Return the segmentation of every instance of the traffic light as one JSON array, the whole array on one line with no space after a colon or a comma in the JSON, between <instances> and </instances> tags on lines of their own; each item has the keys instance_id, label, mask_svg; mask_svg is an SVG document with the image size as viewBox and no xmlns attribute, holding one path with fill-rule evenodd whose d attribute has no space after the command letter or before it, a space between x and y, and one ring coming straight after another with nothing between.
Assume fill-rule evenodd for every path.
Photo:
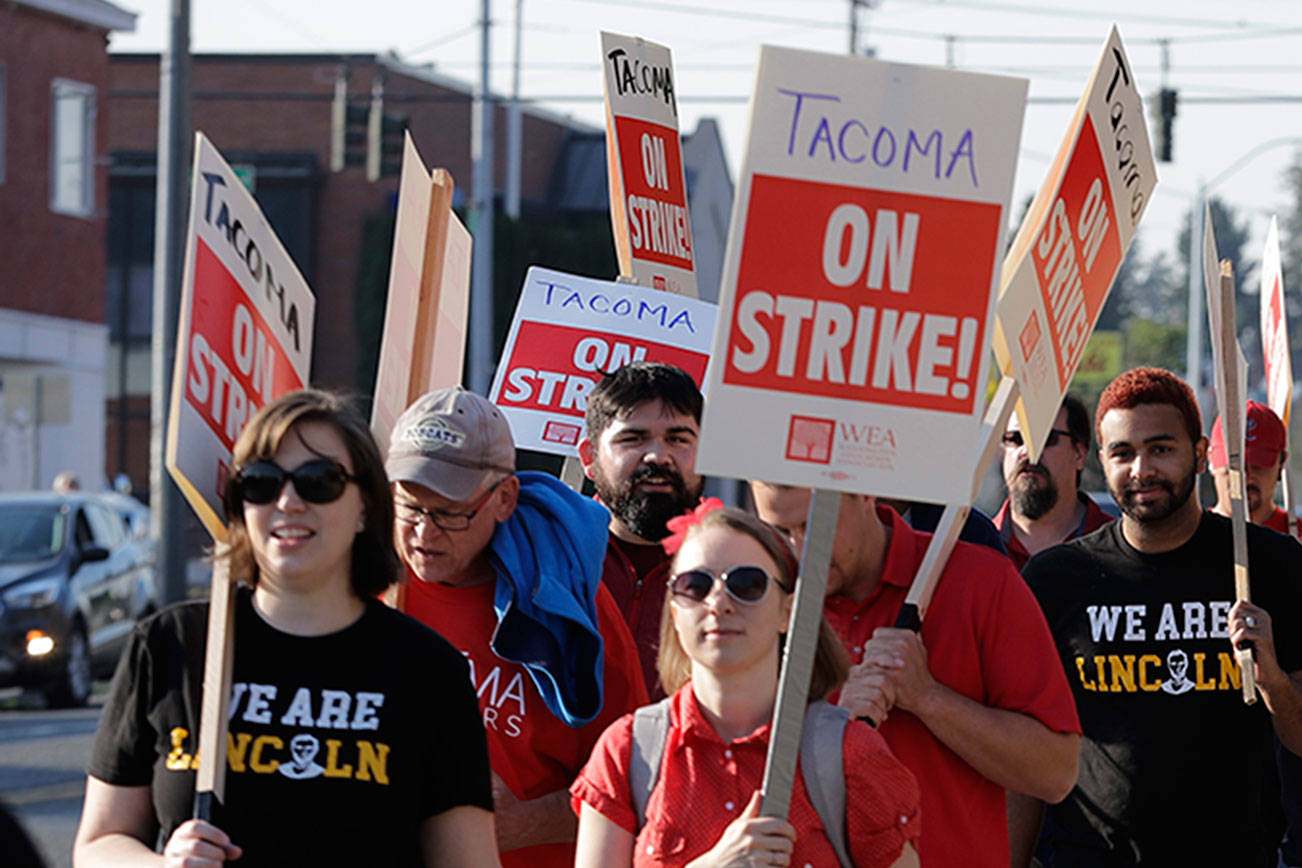
<instances>
[{"instance_id":1,"label":"traffic light","mask_svg":"<svg viewBox=\"0 0 1302 868\"><path fill-rule=\"evenodd\" d=\"M373 84L371 102L367 113L365 162L367 180L373 182L400 173L403 148L403 136L408 124L408 117L391 115L384 112L382 80L378 79Z\"/></svg>"},{"instance_id":2,"label":"traffic light","mask_svg":"<svg viewBox=\"0 0 1302 868\"><path fill-rule=\"evenodd\" d=\"M1177 92L1174 88L1163 87L1158 92L1156 101L1152 105L1151 110L1156 131L1157 159L1162 162L1172 162L1173 121L1176 116L1178 97Z\"/></svg>"},{"instance_id":3,"label":"traffic light","mask_svg":"<svg viewBox=\"0 0 1302 868\"><path fill-rule=\"evenodd\" d=\"M345 167L366 165L367 130L369 113L365 106L350 104L347 97L347 73L341 70L336 79L332 110L330 167L333 172L342 171Z\"/></svg>"}]
</instances>

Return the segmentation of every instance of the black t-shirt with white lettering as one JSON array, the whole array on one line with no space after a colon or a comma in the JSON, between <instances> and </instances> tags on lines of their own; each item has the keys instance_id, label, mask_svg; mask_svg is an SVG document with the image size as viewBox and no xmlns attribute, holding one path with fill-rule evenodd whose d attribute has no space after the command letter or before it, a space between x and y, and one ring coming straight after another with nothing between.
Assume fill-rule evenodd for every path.
<instances>
[{"instance_id":1,"label":"black t-shirt with white lettering","mask_svg":"<svg viewBox=\"0 0 1302 868\"><path fill-rule=\"evenodd\" d=\"M371 599L359 620L334 634L310 637L288 635L267 624L253 609L250 593L242 589L236 601L234 674L229 729L225 804L215 820L245 852L239 866L352 865L400 866L421 865L417 830L422 820L462 804L492 809L487 748L476 699L463 656L431 629ZM113 785L151 786L160 846L192 813L207 603L182 603L138 624L115 674L97 733L88 773Z\"/></svg>"},{"instance_id":2,"label":"black t-shirt with white lettering","mask_svg":"<svg viewBox=\"0 0 1302 868\"><path fill-rule=\"evenodd\" d=\"M1077 786L1062 803L1047 808L1041 850L1046 866L1208 865L1272 866L1281 828L1270 718L1263 702L1245 706L1228 633L1228 613L1235 599L1231 521L1205 511L1195 535L1178 549L1158 554L1139 553L1124 540L1121 521L1033 557L1022 572L1045 612L1075 697L1084 733ZM1278 662L1286 673L1302 669L1302 545L1266 529L1248 525L1251 599L1271 615Z\"/></svg>"}]
</instances>

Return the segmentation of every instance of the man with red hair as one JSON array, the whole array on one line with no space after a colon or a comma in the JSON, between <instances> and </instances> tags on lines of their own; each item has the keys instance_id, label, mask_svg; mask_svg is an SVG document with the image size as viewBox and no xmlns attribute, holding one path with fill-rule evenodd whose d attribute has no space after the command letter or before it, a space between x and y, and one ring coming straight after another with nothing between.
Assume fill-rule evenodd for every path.
<instances>
[{"instance_id":1,"label":"man with red hair","mask_svg":"<svg viewBox=\"0 0 1302 868\"><path fill-rule=\"evenodd\" d=\"M1295 577L1302 573L1302 550L1291 540L1250 524L1247 530L1253 602L1235 602L1231 522L1200 507L1194 482L1206 464L1207 443L1192 390L1174 374L1157 368L1139 368L1117 376L1100 397L1095 418L1102 467L1123 518L1087 535L1032 557L1023 574L1043 608L1076 700L1083 732L1078 783L1066 800L1047 809L1040 851L1044 865L1132 866L1141 864L1275 866L1281 829L1271 728L1289 750L1302 753L1302 637L1297 620L1302 602ZM1234 646L1252 644L1260 702L1244 704Z\"/></svg>"}]
</instances>

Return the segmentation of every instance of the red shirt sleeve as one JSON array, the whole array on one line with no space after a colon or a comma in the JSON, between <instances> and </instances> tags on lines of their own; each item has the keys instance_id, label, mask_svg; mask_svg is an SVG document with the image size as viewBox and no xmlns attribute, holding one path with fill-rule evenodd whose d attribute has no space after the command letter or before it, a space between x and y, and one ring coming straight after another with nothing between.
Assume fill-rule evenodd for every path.
<instances>
[{"instance_id":1,"label":"red shirt sleeve","mask_svg":"<svg viewBox=\"0 0 1302 868\"><path fill-rule=\"evenodd\" d=\"M635 811L632 806L628 772L631 763L633 715L627 714L606 729L597 742L588 761L570 787L571 806L576 816L581 815L581 806L586 803L616 824L633 834L637 832Z\"/></svg>"},{"instance_id":2,"label":"red shirt sleeve","mask_svg":"<svg viewBox=\"0 0 1302 868\"><path fill-rule=\"evenodd\" d=\"M859 866L890 866L899 858L906 843L912 842L916 850L921 830L920 794L916 778L890 751L880 734L863 722L851 720L846 727L843 750L847 798L846 830L852 861Z\"/></svg>"},{"instance_id":3,"label":"red shirt sleeve","mask_svg":"<svg viewBox=\"0 0 1302 868\"><path fill-rule=\"evenodd\" d=\"M1053 638L1038 602L1025 582L1006 559L1001 570L990 573L991 591L984 617L986 622L981 630L983 679L987 695L986 705L1030 714L1055 732L1081 734L1081 729L1074 701Z\"/></svg>"}]
</instances>

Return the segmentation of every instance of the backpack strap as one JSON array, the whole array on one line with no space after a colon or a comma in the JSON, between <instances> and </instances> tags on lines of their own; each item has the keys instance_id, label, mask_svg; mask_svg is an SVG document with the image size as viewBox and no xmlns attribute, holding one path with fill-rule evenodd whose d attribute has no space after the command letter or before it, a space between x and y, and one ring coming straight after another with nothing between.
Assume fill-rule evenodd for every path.
<instances>
[{"instance_id":1,"label":"backpack strap","mask_svg":"<svg viewBox=\"0 0 1302 868\"><path fill-rule=\"evenodd\" d=\"M646 807L651 793L657 783L669 727L669 697L656 703L639 708L634 713L632 725L632 752L629 773L629 782L633 805L637 818L637 831L641 830L646 821Z\"/></svg>"},{"instance_id":2,"label":"backpack strap","mask_svg":"<svg viewBox=\"0 0 1302 868\"><path fill-rule=\"evenodd\" d=\"M802 777L811 802L823 825L827 839L835 851L839 864L845 868L854 868L849 854L845 820L847 799L844 766L844 731L850 715L847 709L821 700L808 704L803 727L800 754Z\"/></svg>"}]
</instances>

